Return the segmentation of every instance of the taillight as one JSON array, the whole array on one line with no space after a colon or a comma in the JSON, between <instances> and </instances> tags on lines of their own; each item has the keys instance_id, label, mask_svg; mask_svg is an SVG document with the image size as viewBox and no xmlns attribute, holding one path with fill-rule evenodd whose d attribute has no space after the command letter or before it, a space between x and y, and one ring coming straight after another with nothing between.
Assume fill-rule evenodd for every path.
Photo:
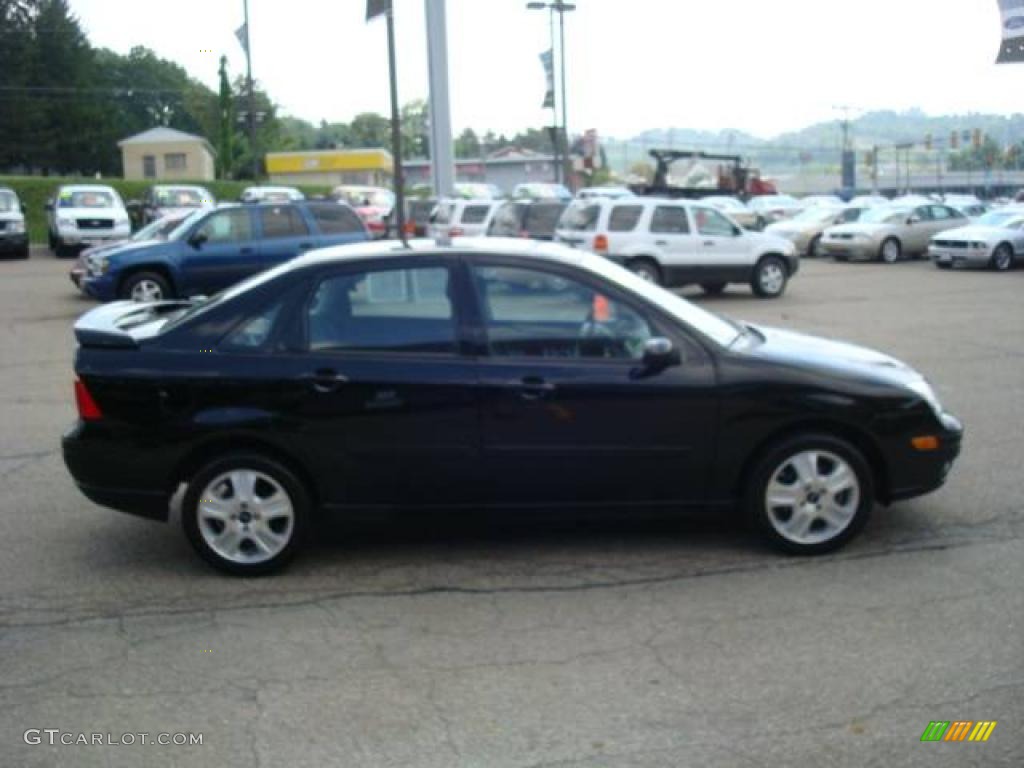
<instances>
[{"instance_id":1,"label":"taillight","mask_svg":"<svg viewBox=\"0 0 1024 768\"><path fill-rule=\"evenodd\" d=\"M595 236L593 243L593 250L596 252L607 252L609 245L607 236L603 234L599 234Z\"/></svg>"},{"instance_id":2,"label":"taillight","mask_svg":"<svg viewBox=\"0 0 1024 768\"><path fill-rule=\"evenodd\" d=\"M464 230L459 227L451 227L448 233L450 237L458 237L464 235Z\"/></svg>"},{"instance_id":3,"label":"taillight","mask_svg":"<svg viewBox=\"0 0 1024 768\"><path fill-rule=\"evenodd\" d=\"M416 225L414 221L410 221L405 223L404 228L404 233L408 236L414 236L416 233Z\"/></svg>"},{"instance_id":4,"label":"taillight","mask_svg":"<svg viewBox=\"0 0 1024 768\"><path fill-rule=\"evenodd\" d=\"M80 379L76 379L74 384L75 396L79 417L85 421L96 421L102 419L102 412L85 385Z\"/></svg>"}]
</instances>

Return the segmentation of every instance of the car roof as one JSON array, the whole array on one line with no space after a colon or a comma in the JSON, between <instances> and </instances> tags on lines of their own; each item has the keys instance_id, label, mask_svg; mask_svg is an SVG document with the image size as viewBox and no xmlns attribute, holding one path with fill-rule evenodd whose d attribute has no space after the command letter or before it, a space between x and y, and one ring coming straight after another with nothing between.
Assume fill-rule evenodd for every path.
<instances>
[{"instance_id":1,"label":"car roof","mask_svg":"<svg viewBox=\"0 0 1024 768\"><path fill-rule=\"evenodd\" d=\"M581 265L591 254L556 243L515 238L489 237L456 237L449 241L422 238L409 240L404 243L396 240L385 240L333 246L310 252L289 262L297 268L325 265L385 257L400 258L412 255L435 255L486 254L524 257L558 263Z\"/></svg>"},{"instance_id":2,"label":"car roof","mask_svg":"<svg viewBox=\"0 0 1024 768\"><path fill-rule=\"evenodd\" d=\"M98 191L116 191L112 186L106 185L80 184L68 184L66 185L61 185L58 189L65 190Z\"/></svg>"}]
</instances>

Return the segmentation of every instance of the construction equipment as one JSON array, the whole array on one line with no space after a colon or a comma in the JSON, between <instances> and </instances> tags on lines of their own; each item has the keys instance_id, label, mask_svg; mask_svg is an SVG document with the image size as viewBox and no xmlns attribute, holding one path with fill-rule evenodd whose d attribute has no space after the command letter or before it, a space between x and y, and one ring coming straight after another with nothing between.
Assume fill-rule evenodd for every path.
<instances>
[{"instance_id":1,"label":"construction equipment","mask_svg":"<svg viewBox=\"0 0 1024 768\"><path fill-rule=\"evenodd\" d=\"M694 199L716 194L734 195L744 199L758 195L778 193L774 185L761 179L758 171L747 166L739 155L717 154L695 151L664 149L653 149L648 152L655 162L655 171L652 183L635 185L631 189L637 194L644 195ZM709 183L692 186L678 186L670 184L669 173L672 164L683 159L698 163L702 161L718 162L715 177L707 179Z\"/></svg>"}]
</instances>

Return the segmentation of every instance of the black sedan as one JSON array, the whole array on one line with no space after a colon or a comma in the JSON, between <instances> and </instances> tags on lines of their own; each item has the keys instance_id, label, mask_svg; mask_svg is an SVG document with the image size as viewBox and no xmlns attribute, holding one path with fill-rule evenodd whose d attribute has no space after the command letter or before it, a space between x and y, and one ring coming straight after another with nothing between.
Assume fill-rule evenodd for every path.
<instances>
[{"instance_id":1,"label":"black sedan","mask_svg":"<svg viewBox=\"0 0 1024 768\"><path fill-rule=\"evenodd\" d=\"M889 356L847 344L733 321L713 315L595 255L537 242L491 238L447 244L386 242L328 248L286 263L208 299L142 305L124 301L94 309L77 321L76 396L80 417L63 438L64 460L83 494L101 505L165 521L172 498L179 500L185 533L205 560L231 573L269 572L292 557L319 513L419 508L564 508L667 509L739 507L767 539L788 552L814 554L840 547L862 527L873 505L928 493L943 483L960 448L962 427L942 406L922 376Z\"/></svg>"}]
</instances>

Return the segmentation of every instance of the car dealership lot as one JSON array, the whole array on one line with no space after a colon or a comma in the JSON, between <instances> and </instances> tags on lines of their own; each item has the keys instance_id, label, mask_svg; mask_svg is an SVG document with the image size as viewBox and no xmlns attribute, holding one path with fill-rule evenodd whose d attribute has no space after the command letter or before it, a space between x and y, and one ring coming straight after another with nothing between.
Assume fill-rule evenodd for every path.
<instances>
[{"instance_id":1,"label":"car dealership lot","mask_svg":"<svg viewBox=\"0 0 1024 768\"><path fill-rule=\"evenodd\" d=\"M29 262L0 262L0 476L2 480L0 571L0 765L316 765L516 766L815 765L828 764L1017 765L1024 750L1024 591L1024 506L1020 493L1024 414L1024 272L943 272L924 262L848 265L805 260L784 298L759 302L741 285L703 305L745 319L844 338L893 353L930 376L944 402L967 426L964 449L946 489L877 513L862 535L837 555L812 560L780 558L726 522L708 518L637 523L543 522L402 521L391 525L331 526L320 543L280 577L239 581L216 575L194 556L178 530L97 508L75 491L57 450L59 434L73 419L70 323L92 304L76 295L66 275L69 265L37 250ZM28 728L58 728L66 732L203 732L203 746L34 746L22 741ZM999 720L988 744L921 744L918 740L930 720Z\"/></svg>"}]
</instances>

